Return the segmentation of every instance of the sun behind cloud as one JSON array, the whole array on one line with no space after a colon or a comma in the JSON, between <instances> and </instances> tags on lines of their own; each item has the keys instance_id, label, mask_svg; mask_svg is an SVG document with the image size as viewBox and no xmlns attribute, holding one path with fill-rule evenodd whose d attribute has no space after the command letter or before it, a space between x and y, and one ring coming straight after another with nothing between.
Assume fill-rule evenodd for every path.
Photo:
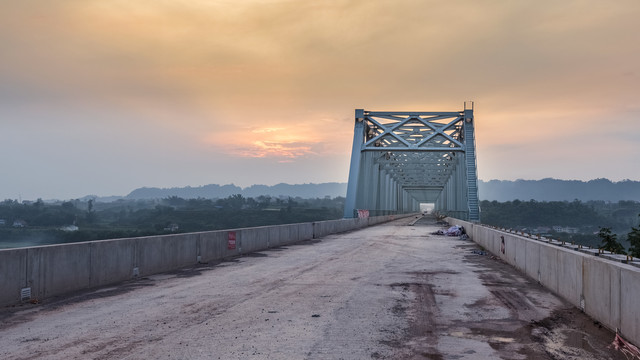
<instances>
[{"instance_id":1,"label":"sun behind cloud","mask_svg":"<svg viewBox=\"0 0 640 360\"><path fill-rule=\"evenodd\" d=\"M250 147L238 153L239 156L246 157L253 157L257 158L272 157L285 158L290 160L305 156L305 155L314 154L312 150L312 146L303 142L288 142L266 141L255 141Z\"/></svg>"},{"instance_id":2,"label":"sun behind cloud","mask_svg":"<svg viewBox=\"0 0 640 360\"><path fill-rule=\"evenodd\" d=\"M269 127L242 128L212 133L205 137L204 143L226 154L242 158L272 158L282 162L290 162L300 158L315 155L319 155L322 150L321 139L313 134L307 126L302 126L294 128L290 126L267 126Z\"/></svg>"}]
</instances>

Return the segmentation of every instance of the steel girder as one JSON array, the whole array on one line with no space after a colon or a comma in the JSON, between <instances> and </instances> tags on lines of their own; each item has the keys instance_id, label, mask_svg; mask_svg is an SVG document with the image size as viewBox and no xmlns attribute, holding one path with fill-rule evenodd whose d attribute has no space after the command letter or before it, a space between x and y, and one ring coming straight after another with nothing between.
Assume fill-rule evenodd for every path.
<instances>
[{"instance_id":1,"label":"steel girder","mask_svg":"<svg viewBox=\"0 0 640 360\"><path fill-rule=\"evenodd\" d=\"M357 209L369 210L371 215L413 212L419 211L419 203L434 203L438 211L473 221L479 221L473 111L472 103L469 109L466 102L464 111L448 112L383 112L356 109L354 136L344 217L356 217Z\"/></svg>"}]
</instances>

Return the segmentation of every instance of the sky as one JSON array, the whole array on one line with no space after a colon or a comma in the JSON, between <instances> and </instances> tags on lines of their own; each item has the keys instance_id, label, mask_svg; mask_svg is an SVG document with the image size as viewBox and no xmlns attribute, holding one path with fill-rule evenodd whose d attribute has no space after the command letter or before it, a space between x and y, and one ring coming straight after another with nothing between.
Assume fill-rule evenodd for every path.
<instances>
[{"instance_id":1,"label":"sky","mask_svg":"<svg viewBox=\"0 0 640 360\"><path fill-rule=\"evenodd\" d=\"M90 195L125 195L137 187L168 187L234 183L242 187L253 184L347 182L355 108L377 111L461 111L465 100L474 100L479 178L508 180L552 178L586 180L597 178L640 180L640 0L567 0L471 0L449 1L409 0L56 0L0 0L0 157L4 166L0 178L0 199L70 199Z\"/></svg>"}]
</instances>

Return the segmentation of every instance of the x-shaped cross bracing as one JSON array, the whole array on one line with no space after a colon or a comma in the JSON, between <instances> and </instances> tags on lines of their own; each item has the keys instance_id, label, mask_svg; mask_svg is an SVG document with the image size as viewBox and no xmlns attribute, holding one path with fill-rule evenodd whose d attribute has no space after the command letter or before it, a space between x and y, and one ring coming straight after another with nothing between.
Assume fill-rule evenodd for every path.
<instances>
[{"instance_id":1,"label":"x-shaped cross bracing","mask_svg":"<svg viewBox=\"0 0 640 360\"><path fill-rule=\"evenodd\" d=\"M388 150L439 151L445 149L452 151L463 151L461 127L463 122L464 114L455 112L441 113L424 112L420 113L392 112L364 112L364 119L366 127L366 141L363 145L363 150L378 150L382 147Z\"/></svg>"}]
</instances>

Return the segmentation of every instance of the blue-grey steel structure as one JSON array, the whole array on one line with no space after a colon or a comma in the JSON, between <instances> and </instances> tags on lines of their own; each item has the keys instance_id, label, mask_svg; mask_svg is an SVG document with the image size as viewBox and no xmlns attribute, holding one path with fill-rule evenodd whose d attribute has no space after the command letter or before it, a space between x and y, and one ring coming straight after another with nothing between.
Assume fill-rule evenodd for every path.
<instances>
[{"instance_id":1,"label":"blue-grey steel structure","mask_svg":"<svg viewBox=\"0 0 640 360\"><path fill-rule=\"evenodd\" d=\"M480 214L478 195L473 103L465 103L464 110L451 112L382 112L359 109L355 110L355 125L349 179L344 214L345 218L358 217L358 210L367 210L372 215L418 212L420 203L435 203L435 211L462 219L479 222Z\"/></svg>"}]
</instances>

